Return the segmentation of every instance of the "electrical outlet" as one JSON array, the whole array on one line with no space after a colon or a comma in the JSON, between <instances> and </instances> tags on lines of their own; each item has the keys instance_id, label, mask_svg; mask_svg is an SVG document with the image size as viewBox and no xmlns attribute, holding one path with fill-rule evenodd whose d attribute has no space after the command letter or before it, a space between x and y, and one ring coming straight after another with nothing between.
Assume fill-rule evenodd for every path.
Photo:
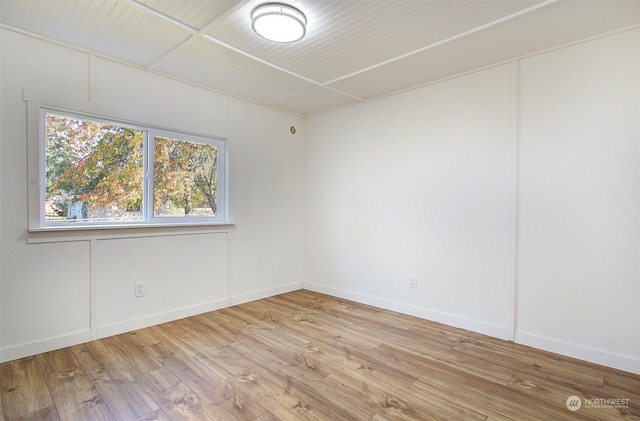
<instances>
[{"instance_id":1,"label":"electrical outlet","mask_svg":"<svg viewBox=\"0 0 640 421\"><path fill-rule=\"evenodd\" d=\"M414 289L417 288L417 276L415 275L409 275L409 287Z\"/></svg>"},{"instance_id":2,"label":"electrical outlet","mask_svg":"<svg viewBox=\"0 0 640 421\"><path fill-rule=\"evenodd\" d=\"M142 282L136 282L135 285L135 297L142 297L146 295L146 282L140 281Z\"/></svg>"}]
</instances>

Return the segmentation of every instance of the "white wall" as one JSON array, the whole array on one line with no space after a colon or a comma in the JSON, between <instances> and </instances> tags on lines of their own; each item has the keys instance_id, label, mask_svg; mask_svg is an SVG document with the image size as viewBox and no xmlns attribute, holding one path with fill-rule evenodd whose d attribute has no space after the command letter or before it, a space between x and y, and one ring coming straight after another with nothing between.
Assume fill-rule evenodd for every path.
<instances>
[{"instance_id":1,"label":"white wall","mask_svg":"<svg viewBox=\"0 0 640 421\"><path fill-rule=\"evenodd\" d=\"M227 305L300 288L302 280L304 122L298 117L251 104L167 78L11 32L2 30L2 80L0 151L0 225L2 229L0 262L0 362L205 311ZM138 230L131 232L78 234L71 241L27 232L27 104L23 99L76 110L120 115L135 121L208 135L228 138L230 183L229 212L236 230ZM136 299L132 289L136 280L147 280L147 296ZM299 129L295 137L288 132L292 124Z\"/></svg>"},{"instance_id":2,"label":"white wall","mask_svg":"<svg viewBox=\"0 0 640 421\"><path fill-rule=\"evenodd\" d=\"M361 105L315 116L307 120L305 240L305 287L407 313L631 371L640 371L640 30L635 30L564 48ZM418 275L418 289L408 289L408 274Z\"/></svg>"},{"instance_id":3,"label":"white wall","mask_svg":"<svg viewBox=\"0 0 640 421\"><path fill-rule=\"evenodd\" d=\"M517 302L518 340L523 343L606 363L619 360L622 367L640 373L640 31L636 30L523 60L520 69L520 139L518 207L518 289Z\"/></svg>"},{"instance_id":4,"label":"white wall","mask_svg":"<svg viewBox=\"0 0 640 421\"><path fill-rule=\"evenodd\" d=\"M333 293L376 298L371 302L508 339L509 228L511 159L515 157L512 145L509 116L511 111L511 68L507 65L370 103L311 118L307 124L307 222L305 286ZM418 289L408 289L408 274L418 275Z\"/></svg>"},{"instance_id":5,"label":"white wall","mask_svg":"<svg viewBox=\"0 0 640 421\"><path fill-rule=\"evenodd\" d=\"M301 288L303 260L304 160L305 130L303 121L290 115L238 100L232 100L230 119L234 140L230 145L231 154L237 160L232 162L229 187L233 218L236 223L236 229L229 237L229 271L231 303L235 304L260 298L277 293ZM290 133L290 126L296 127L296 135ZM244 166L236 161L243 157ZM238 139L251 139L244 142Z\"/></svg>"}]
</instances>

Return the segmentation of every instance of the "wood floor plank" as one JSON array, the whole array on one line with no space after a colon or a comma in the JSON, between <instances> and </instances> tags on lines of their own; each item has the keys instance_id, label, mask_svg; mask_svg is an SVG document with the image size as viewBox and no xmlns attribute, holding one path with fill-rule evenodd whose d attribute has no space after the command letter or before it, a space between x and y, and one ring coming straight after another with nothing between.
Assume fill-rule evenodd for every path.
<instances>
[{"instance_id":1,"label":"wood floor plank","mask_svg":"<svg viewBox=\"0 0 640 421\"><path fill-rule=\"evenodd\" d=\"M148 348L148 352L156 358L164 367L170 371L187 387L203 401L218 409L217 412L229 414L238 419L252 419L264 412L264 408L261 407L252 400L247 398L242 391L237 390L223 379L219 377L177 346L171 343L161 343Z\"/></svg>"},{"instance_id":2,"label":"wood floor plank","mask_svg":"<svg viewBox=\"0 0 640 421\"><path fill-rule=\"evenodd\" d=\"M367 334L350 329L352 323L347 321L337 322L335 318L326 319L321 312L317 313L323 323L318 323L312 318L316 316L290 308L284 309L280 306L276 306L274 300L267 303L274 306L270 310L277 311L280 315L279 322L282 326L295 332L303 337L309 337L331 343L342 348L351 348L364 351L371 350L384 342L376 338L371 338Z\"/></svg>"},{"instance_id":3,"label":"wood floor plank","mask_svg":"<svg viewBox=\"0 0 640 421\"><path fill-rule=\"evenodd\" d=\"M550 376L559 378L581 376L580 381L596 387L604 385L604 374L601 367L595 364L554 353L547 351L540 350L532 348L527 354L528 361L535 360L540 368L547 368ZM535 371L541 371L540 369Z\"/></svg>"},{"instance_id":4,"label":"wood floor plank","mask_svg":"<svg viewBox=\"0 0 640 421\"><path fill-rule=\"evenodd\" d=\"M321 304L314 303L310 304L296 300L295 294L283 294L283 295L267 299L263 302L273 309L278 310L282 313L287 315L290 320L301 322L311 325L316 323L315 318L322 320L322 325L328 327L332 327L338 330L348 326L352 325L352 322L344 318L340 318L328 311L324 310Z\"/></svg>"},{"instance_id":5,"label":"wood floor plank","mask_svg":"<svg viewBox=\"0 0 640 421\"><path fill-rule=\"evenodd\" d=\"M343 396L338 397L337 391L331 389L322 383L318 379L305 376L307 373L296 367L284 367L282 373L288 377L288 387L289 393L294 393L302 398L294 408L303 409L309 411L313 411L323 419L342 420L354 419L354 420L371 418L369 413L374 414L365 408L355 405Z\"/></svg>"},{"instance_id":6,"label":"wood floor plank","mask_svg":"<svg viewBox=\"0 0 640 421\"><path fill-rule=\"evenodd\" d=\"M300 290L11 362L0 364L1 388L0 421L32 420L77 421L108 419L150 421L200 420L207 421L248 420L254 421L347 420L377 421L456 420L531 420L640 421L640 376L396 313L310 291ZM629 400L625 408L591 407L588 398ZM579 396L585 406L573 413L565 404L570 395Z\"/></svg>"},{"instance_id":7,"label":"wood floor plank","mask_svg":"<svg viewBox=\"0 0 640 421\"><path fill-rule=\"evenodd\" d=\"M129 332L118 336L125 336L132 342L141 347L154 345L163 341L165 338L162 334L161 324L160 326L154 326Z\"/></svg>"},{"instance_id":8,"label":"wood floor plank","mask_svg":"<svg viewBox=\"0 0 640 421\"><path fill-rule=\"evenodd\" d=\"M253 350L240 342L229 346L237 355L245 369L241 374L228 380L240 388L244 388L248 394L261 402L263 406L279 419L291 420L304 419L356 419L347 407L352 404L341 397L340 402L332 401L328 396L323 397L318 390L326 390L319 382L318 378L308 371L300 367L279 363L278 360L256 358ZM278 397L279 405L274 401L273 396Z\"/></svg>"},{"instance_id":9,"label":"wood floor plank","mask_svg":"<svg viewBox=\"0 0 640 421\"><path fill-rule=\"evenodd\" d=\"M164 367L153 371L141 374L138 378L141 384L149 395L153 397L163 411L172 421L211 420L225 419L224 417L204 402L183 383L169 370Z\"/></svg>"},{"instance_id":10,"label":"wood floor plank","mask_svg":"<svg viewBox=\"0 0 640 421\"><path fill-rule=\"evenodd\" d=\"M170 419L163 411L159 409L159 410L152 412L141 417L136 419L135 421L171 421L171 417Z\"/></svg>"},{"instance_id":11,"label":"wood floor plank","mask_svg":"<svg viewBox=\"0 0 640 421\"><path fill-rule=\"evenodd\" d=\"M529 405L531 398L521 391L497 383L473 376L461 370L452 370L449 366L441 365L434 368L414 383L415 387L431 393L436 390L439 396L455 405L469 407L487 413L489 419L526 419L535 420L539 419L560 420L591 420L595 419L582 413L572 413L564 405L566 397L562 400L562 406L558 401L552 402L537 401L540 405Z\"/></svg>"},{"instance_id":12,"label":"wood floor plank","mask_svg":"<svg viewBox=\"0 0 640 421\"><path fill-rule=\"evenodd\" d=\"M36 356L42 369L45 379L59 415L62 420L73 419L93 420L97 421L114 419L102 398L80 365L75 355L69 347L64 349L48 352Z\"/></svg>"},{"instance_id":13,"label":"wood floor plank","mask_svg":"<svg viewBox=\"0 0 640 421\"><path fill-rule=\"evenodd\" d=\"M618 398L625 399L620 396L610 394L603 388L595 388L579 383L571 387L541 378L533 376L527 373L516 373L508 386L517 389L539 401L547 402L549 405L553 404L563 410L567 399L572 396L577 396L582 399L587 398L614 399ZM634 416L633 413L640 414L640 402L629 401L629 407L622 407L596 406L594 405L590 406L585 403L584 407L580 409L581 413L598 419L607 420L636 420L640 421L640 417Z\"/></svg>"},{"instance_id":14,"label":"wood floor plank","mask_svg":"<svg viewBox=\"0 0 640 421\"><path fill-rule=\"evenodd\" d=\"M399 389L391 385L371 381L358 372L336 372L325 380L329 385L333 382L339 384L356 392L361 395L361 404L366 406L375 413L380 415L389 420L447 420L454 419L483 420L487 417L482 414L473 418L470 412L464 415L455 408L448 408L444 410L433 402L417 397L415 393L410 393L408 388ZM456 412L455 417L451 412Z\"/></svg>"},{"instance_id":15,"label":"wood floor plank","mask_svg":"<svg viewBox=\"0 0 640 421\"><path fill-rule=\"evenodd\" d=\"M54 405L54 403L52 399L36 357L28 357L6 363L0 366L0 381L2 397L2 401L4 408L4 415L9 421L32 413Z\"/></svg>"},{"instance_id":16,"label":"wood floor plank","mask_svg":"<svg viewBox=\"0 0 640 421\"><path fill-rule=\"evenodd\" d=\"M253 398L261 402L268 396L290 395L288 379L283 375L277 366L275 367L267 362L253 359L249 351L240 344L229 346L225 353L226 358L236 359L235 368L229 368L236 371L227 381L243 391ZM232 364L228 360L226 364Z\"/></svg>"},{"instance_id":17,"label":"wood floor plank","mask_svg":"<svg viewBox=\"0 0 640 421\"><path fill-rule=\"evenodd\" d=\"M66 372L66 371L75 369L80 365L70 347L43 353L35 356L41 368L44 378L53 374Z\"/></svg>"},{"instance_id":18,"label":"wood floor plank","mask_svg":"<svg viewBox=\"0 0 640 421\"><path fill-rule=\"evenodd\" d=\"M226 357L226 347L218 345L216 342L210 342L210 335L205 334L201 335L190 331L180 331L174 330L174 332L179 332L179 336L174 337L172 343L177 347L190 354L192 358L222 379L226 379L233 375L236 365L232 363L226 365L225 362L229 360Z\"/></svg>"},{"instance_id":19,"label":"wood floor plank","mask_svg":"<svg viewBox=\"0 0 640 421\"><path fill-rule=\"evenodd\" d=\"M219 311L214 311L201 314L190 317L190 319L194 320L207 325L213 327L232 321L233 319L229 317L224 315L221 310Z\"/></svg>"},{"instance_id":20,"label":"wood floor plank","mask_svg":"<svg viewBox=\"0 0 640 421\"><path fill-rule=\"evenodd\" d=\"M102 344L109 350L126 371L134 377L143 372L152 371L161 367L160 363L145 351L145 347L154 345L160 343L155 341L140 340L143 336L139 331L134 335L127 334L119 335L101 339Z\"/></svg>"},{"instance_id":21,"label":"wood floor plank","mask_svg":"<svg viewBox=\"0 0 640 421\"><path fill-rule=\"evenodd\" d=\"M124 368L110 351L99 341L95 341L73 347L74 354L103 399L107 404L114 417L118 420L132 420L159 409L157 405L141 387L131 374Z\"/></svg>"},{"instance_id":22,"label":"wood floor plank","mask_svg":"<svg viewBox=\"0 0 640 421\"><path fill-rule=\"evenodd\" d=\"M604 389L617 397L626 398L637 395L640 390L640 376L632 377L627 374L612 370L607 370L604 374ZM640 402L636 403L640 404Z\"/></svg>"},{"instance_id":23,"label":"wood floor plank","mask_svg":"<svg viewBox=\"0 0 640 421\"><path fill-rule=\"evenodd\" d=\"M11 419L11 421L66 421L60 418L57 411L55 406L52 405L34 412L20 416L21 417Z\"/></svg>"},{"instance_id":24,"label":"wood floor plank","mask_svg":"<svg viewBox=\"0 0 640 421\"><path fill-rule=\"evenodd\" d=\"M212 326L205 323L206 319L195 317L176 321L176 323L172 323L165 326L165 330L168 330L171 334L182 337L183 335L198 336L206 336L210 344L216 346L224 346L233 343L235 340L220 328L220 323Z\"/></svg>"},{"instance_id":25,"label":"wood floor plank","mask_svg":"<svg viewBox=\"0 0 640 421\"><path fill-rule=\"evenodd\" d=\"M457 346L469 344L478 347L505 353L526 355L530 349L526 346L509 342L460 329L452 329L444 325L437 323L433 323L414 325L410 331L424 338L429 338L429 349L437 348L450 350Z\"/></svg>"},{"instance_id":26,"label":"wood floor plank","mask_svg":"<svg viewBox=\"0 0 640 421\"><path fill-rule=\"evenodd\" d=\"M476 377L502 385L507 385L513 375L501 370L497 371L489 364L483 363L473 364L467 357L448 352L423 352L417 351L411 347L407 347L400 343L396 343L392 345L388 344L381 344L375 351L387 354L391 358L395 361L409 361L410 365L423 372L427 372L432 369L434 365L444 365L452 369L468 372Z\"/></svg>"},{"instance_id":27,"label":"wood floor plank","mask_svg":"<svg viewBox=\"0 0 640 421\"><path fill-rule=\"evenodd\" d=\"M515 370L524 371L547 371L537 361L530 358L526 355L516 355L512 353L498 352L484 348L480 348L470 344L465 344L454 347L447 355L444 359L457 367L471 371L475 371L480 375L479 367L483 371L483 375L486 379L490 379L501 385L506 385L512 377Z\"/></svg>"},{"instance_id":28,"label":"wood floor plank","mask_svg":"<svg viewBox=\"0 0 640 421\"><path fill-rule=\"evenodd\" d=\"M50 390L60 418L64 420L73 419L93 420L100 421L112 421L114 418L108 408L101 396L82 369L80 367L73 369L51 374L47 376L46 380Z\"/></svg>"},{"instance_id":29,"label":"wood floor plank","mask_svg":"<svg viewBox=\"0 0 640 421\"><path fill-rule=\"evenodd\" d=\"M419 357L409 359L406 363L400 359L395 359L389 351L377 353L375 351L366 355L355 353L349 356L349 360L356 363L343 365L343 368L329 378L340 378L345 382L344 376L349 376L353 382L359 382L369 388L375 387L379 391L378 395L382 396L387 392L387 397L384 404L378 404L386 408L385 416L395 419L399 417L415 417L418 413L435 417L439 414L450 414L447 416L457 418L463 415L469 419L483 419L487 416L471 411L463 414L456 408L443 407L433 402L426 404L420 401L420 397L411 391L413 382L425 371L416 369L419 365L414 364ZM406 358L412 354L406 353L400 358Z\"/></svg>"},{"instance_id":30,"label":"wood floor plank","mask_svg":"<svg viewBox=\"0 0 640 421\"><path fill-rule=\"evenodd\" d=\"M0 421L5 421L3 400L2 398L3 392L2 394L1 383L0 385ZM2 375L2 367L0 367L0 375Z\"/></svg>"}]
</instances>

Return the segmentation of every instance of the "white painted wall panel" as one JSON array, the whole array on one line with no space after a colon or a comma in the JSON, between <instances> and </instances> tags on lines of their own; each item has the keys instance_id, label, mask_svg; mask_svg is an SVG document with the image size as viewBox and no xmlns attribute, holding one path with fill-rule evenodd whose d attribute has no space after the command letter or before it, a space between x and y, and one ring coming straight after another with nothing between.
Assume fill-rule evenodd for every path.
<instances>
[{"instance_id":1,"label":"white painted wall panel","mask_svg":"<svg viewBox=\"0 0 640 421\"><path fill-rule=\"evenodd\" d=\"M387 307L400 303L403 310L474 328L501 337L507 337L509 307L509 240L511 200L511 162L515 157L511 139L511 66L503 66L362 105L309 118L307 161L306 252L306 282L323 287L374 298ZM408 274L418 275L418 289L408 289Z\"/></svg>"},{"instance_id":2,"label":"white painted wall panel","mask_svg":"<svg viewBox=\"0 0 640 421\"><path fill-rule=\"evenodd\" d=\"M384 169L384 211L385 277L389 284L385 296L413 305L507 329L510 277L509 266L511 191L511 162L515 157L511 136L511 73L509 64L392 97L384 100L386 161ZM414 291L406 288L409 273L419 275L419 287Z\"/></svg>"},{"instance_id":3,"label":"white painted wall panel","mask_svg":"<svg viewBox=\"0 0 640 421\"><path fill-rule=\"evenodd\" d=\"M305 286L322 285L337 291L383 296L387 282L383 278L385 175L389 168L385 154L393 147L384 143L381 101L377 101L315 116L307 121L306 179L305 232Z\"/></svg>"},{"instance_id":4,"label":"white painted wall panel","mask_svg":"<svg viewBox=\"0 0 640 421\"><path fill-rule=\"evenodd\" d=\"M69 90L68 96L77 100L88 98L87 56L59 47L49 47L38 41L3 30L1 34L1 107L2 129L0 136L0 178L2 182L0 197L2 234L0 238L0 288L2 292L0 296L0 359L17 358L23 350L30 353L42 351L53 344L78 342L79 336L89 338L89 278L88 243L82 242L54 245L41 245L27 244L27 180L26 103L22 101L23 87L30 86L42 93L43 97L53 100L62 97L55 87ZM67 71L77 67L80 71Z\"/></svg>"},{"instance_id":5,"label":"white painted wall panel","mask_svg":"<svg viewBox=\"0 0 640 421\"><path fill-rule=\"evenodd\" d=\"M2 292L2 319L3 323L2 335L3 355L14 358L20 354L14 348L39 342L47 342L66 337L71 341L78 334L83 332L88 339L90 326L89 242L73 242L58 244L25 244L24 237L10 245L8 238L3 237ZM35 346L32 350L42 351Z\"/></svg>"},{"instance_id":6,"label":"white painted wall panel","mask_svg":"<svg viewBox=\"0 0 640 421\"><path fill-rule=\"evenodd\" d=\"M159 126L213 136L225 137L229 134L228 96L223 95L148 72L123 65L102 58L92 58L91 77L91 101L119 106L126 105L130 118L143 121ZM171 114L166 112L172 110Z\"/></svg>"},{"instance_id":7,"label":"white painted wall panel","mask_svg":"<svg viewBox=\"0 0 640 421\"><path fill-rule=\"evenodd\" d=\"M96 326L100 336L127 331L137 323L149 325L148 318L165 313L195 313L199 308L214 309L227 304L227 233L212 234L104 240L95 241L92 264L95 275L96 295ZM146 296L135 297L134 290L135 282L146 281Z\"/></svg>"},{"instance_id":8,"label":"white painted wall panel","mask_svg":"<svg viewBox=\"0 0 640 421\"><path fill-rule=\"evenodd\" d=\"M518 251L518 322L521 338L530 343L550 347L559 352L585 352L575 348L586 348L602 353L616 354L628 360L628 369L640 369L640 32L636 30L523 60L521 64L521 77Z\"/></svg>"},{"instance_id":9,"label":"white painted wall panel","mask_svg":"<svg viewBox=\"0 0 640 421\"><path fill-rule=\"evenodd\" d=\"M304 181L303 158L305 139L304 123L301 118L242 101L232 99L230 109L231 140L229 144L230 166L229 187L230 217L236 225L236 230L229 234L229 279L230 297L234 304L293 289L299 289L302 284L302 246ZM290 133L290 126L296 126L296 135Z\"/></svg>"},{"instance_id":10,"label":"white painted wall panel","mask_svg":"<svg viewBox=\"0 0 640 421\"><path fill-rule=\"evenodd\" d=\"M23 89L28 96L35 91L44 103L54 103L59 102L66 104L73 102L87 101L89 97L89 57L85 54L8 31L2 30L1 54L3 78L2 89L3 97L7 95L7 106L3 108L3 112L19 107L15 100L22 97Z\"/></svg>"}]
</instances>

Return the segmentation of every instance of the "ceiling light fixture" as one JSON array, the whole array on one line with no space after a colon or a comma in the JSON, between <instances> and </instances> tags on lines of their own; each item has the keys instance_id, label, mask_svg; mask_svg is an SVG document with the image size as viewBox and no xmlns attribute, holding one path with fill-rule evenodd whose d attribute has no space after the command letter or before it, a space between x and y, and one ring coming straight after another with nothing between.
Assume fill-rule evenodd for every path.
<instances>
[{"instance_id":1,"label":"ceiling light fixture","mask_svg":"<svg viewBox=\"0 0 640 421\"><path fill-rule=\"evenodd\" d=\"M306 33L306 27L307 21L305 15L299 10L289 5L280 3L268 3L259 6L254 9L251 14L252 26L253 30L260 36L268 40L284 43L297 41L303 38Z\"/></svg>"}]
</instances>

